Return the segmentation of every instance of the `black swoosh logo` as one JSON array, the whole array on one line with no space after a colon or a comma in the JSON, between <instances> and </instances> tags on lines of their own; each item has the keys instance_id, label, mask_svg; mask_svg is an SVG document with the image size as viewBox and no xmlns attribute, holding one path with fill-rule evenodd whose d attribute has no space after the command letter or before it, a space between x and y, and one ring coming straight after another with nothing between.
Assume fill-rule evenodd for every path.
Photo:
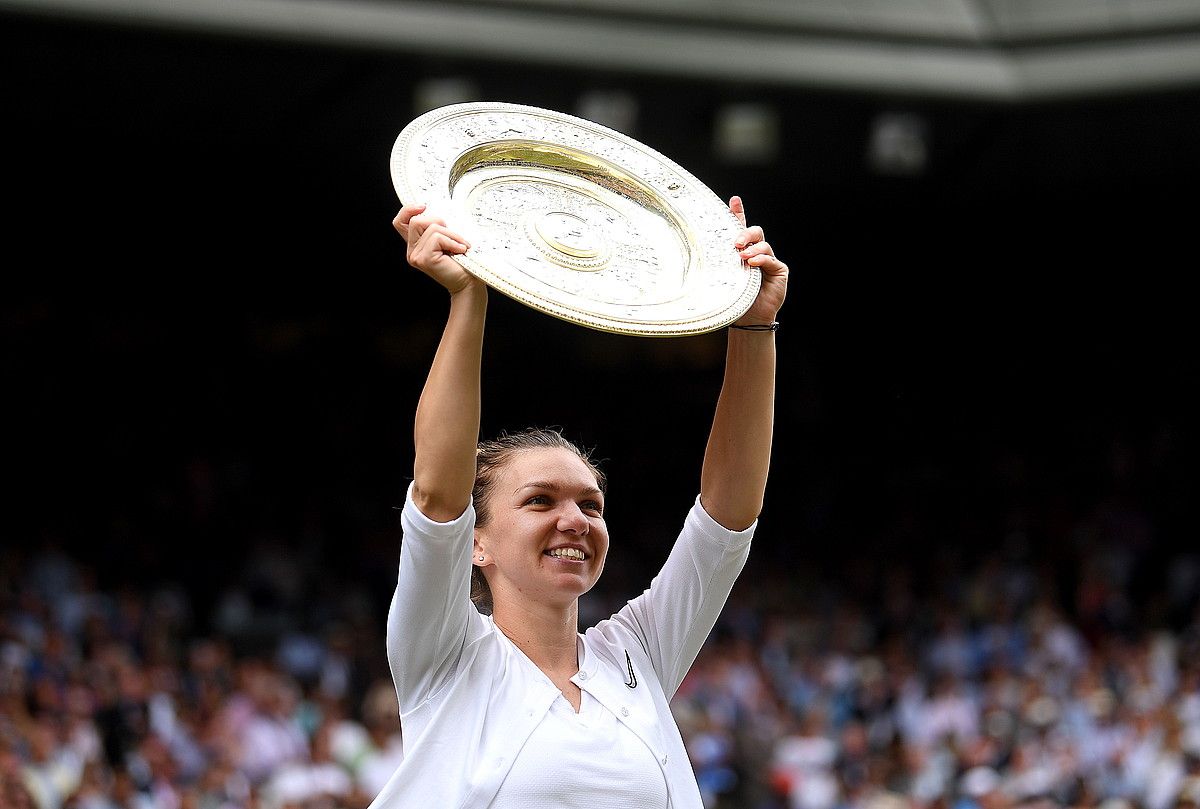
<instances>
[{"instance_id":1,"label":"black swoosh logo","mask_svg":"<svg viewBox=\"0 0 1200 809\"><path fill-rule=\"evenodd\" d=\"M625 653L629 677L629 680L624 683L627 687L632 689L637 687L637 679L627 650Z\"/></svg>"}]
</instances>

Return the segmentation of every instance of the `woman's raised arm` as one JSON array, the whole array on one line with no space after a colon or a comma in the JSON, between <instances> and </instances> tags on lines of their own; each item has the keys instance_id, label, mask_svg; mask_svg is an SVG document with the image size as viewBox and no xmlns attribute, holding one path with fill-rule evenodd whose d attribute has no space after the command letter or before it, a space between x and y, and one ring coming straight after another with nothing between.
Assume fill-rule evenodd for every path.
<instances>
[{"instance_id":1,"label":"woman's raised arm","mask_svg":"<svg viewBox=\"0 0 1200 809\"><path fill-rule=\"evenodd\" d=\"M788 267L775 256L759 226L744 229L737 246L745 263L762 271L762 284L758 296L747 312L729 329L725 373L704 458L701 479L701 501L706 512L722 525L733 530L742 530L754 523L762 508L772 448L776 362L775 333L771 328L786 297ZM730 210L746 225L744 209L741 199L735 196L730 200Z\"/></svg>"},{"instance_id":2,"label":"woman's raised arm","mask_svg":"<svg viewBox=\"0 0 1200 809\"><path fill-rule=\"evenodd\" d=\"M448 318L417 407L414 426L414 503L430 520L447 522L460 516L469 504L475 476L476 454L480 422L480 369L487 300L487 288L450 256L463 253L470 247L462 236L448 229L443 220L425 214L424 205L404 206L392 223L408 244L407 261L440 283L451 294Z\"/></svg>"}]
</instances>

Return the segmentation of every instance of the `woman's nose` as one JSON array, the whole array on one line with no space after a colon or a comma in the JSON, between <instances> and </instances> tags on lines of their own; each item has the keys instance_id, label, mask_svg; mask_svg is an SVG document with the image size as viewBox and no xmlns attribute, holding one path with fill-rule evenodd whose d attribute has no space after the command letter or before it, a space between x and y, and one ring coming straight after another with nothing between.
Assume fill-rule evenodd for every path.
<instances>
[{"instance_id":1,"label":"woman's nose","mask_svg":"<svg viewBox=\"0 0 1200 809\"><path fill-rule=\"evenodd\" d=\"M580 536L585 535L590 531L590 525L586 516L578 506L572 503L564 507L560 513L557 526L560 531L566 533L573 533Z\"/></svg>"}]
</instances>

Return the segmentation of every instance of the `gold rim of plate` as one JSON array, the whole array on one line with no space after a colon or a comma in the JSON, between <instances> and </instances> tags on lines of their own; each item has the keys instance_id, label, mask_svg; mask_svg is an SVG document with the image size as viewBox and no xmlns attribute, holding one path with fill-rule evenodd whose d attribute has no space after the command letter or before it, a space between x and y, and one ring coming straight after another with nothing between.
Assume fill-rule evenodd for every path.
<instances>
[{"instance_id":1,"label":"gold rim of plate","mask_svg":"<svg viewBox=\"0 0 1200 809\"><path fill-rule=\"evenodd\" d=\"M538 311L599 331L640 336L685 336L713 331L735 322L752 305L761 284L760 270L743 265L734 243L743 228L722 199L686 170L652 148L603 125L552 110L500 102L472 102L441 107L417 117L401 131L393 146L390 165L392 180L401 203L421 202L471 242L471 248L455 260L487 285Z\"/></svg>"}]
</instances>

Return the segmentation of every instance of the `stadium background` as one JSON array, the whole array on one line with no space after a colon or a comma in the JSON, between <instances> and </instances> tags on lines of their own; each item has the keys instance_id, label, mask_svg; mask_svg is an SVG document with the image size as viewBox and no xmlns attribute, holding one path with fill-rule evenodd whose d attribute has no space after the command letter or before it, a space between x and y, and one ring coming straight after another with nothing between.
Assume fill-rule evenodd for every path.
<instances>
[{"instance_id":1,"label":"stadium background","mask_svg":"<svg viewBox=\"0 0 1200 809\"><path fill-rule=\"evenodd\" d=\"M396 514L411 467L411 415L445 310L441 293L407 267L390 220L397 206L386 163L395 135L432 100L489 99L617 115L632 135L679 162L724 197L737 193L794 273L782 328L776 460L753 559L679 704L710 799L716 807L863 806L883 795L920 806L994 800L1082 805L1108 798L1163 809L1186 790L1161 798L1122 763L1022 788L1019 740L968 755L969 741L987 737L982 682L1001 665L982 639L999 625L1032 639L1051 614L1080 645L1068 685L1030 662L1039 643L1029 639L1010 667L1065 715L1085 671L1123 708L1109 719L1130 738L1139 721L1164 731L1195 691L1198 573L1195 537L1197 370L1193 305L1195 190L1200 171L1200 53L1172 79L1008 99L924 89L696 76L296 39L71 16L71 4L1 3L8 281L2 304L6 417L2 620L5 648L4 771L16 780L51 771L34 740L50 727L49 762L69 748L68 696L92 681L93 724L105 750L69 792L34 791L49 809L127 792L168 807L213 797L211 752L163 777L147 763L162 727L104 717L106 677L195 679L195 650L218 638L230 680L224 703L204 708L160 683L197 739L235 701L234 670L280 675L298 690L297 717L336 711L365 725L363 699L385 674L382 627L399 541ZM485 365L484 431L550 423L597 452L609 474L613 560L584 617L600 615L644 587L692 497L721 365L721 334L660 341L590 332L494 297ZM897 720L903 687L872 709L861 676L835 682L838 661L921 684L931 705L947 681L970 698L943 770L909 761L897 748L943 749ZM1170 639L1174 673L1153 708L1138 708L1126 670L1150 659ZM763 126L758 141L721 128L732 106ZM875 728L875 740L857 770L846 728ZM319 692L330 660L343 661L348 678L334 698ZM251 777L264 804L283 801L266 786L287 755ZM1037 693L1010 709L1019 728L1035 728ZM829 740L799 764L784 739ZM1178 743L1177 771L1193 771L1200 743ZM1159 38L1188 43L1196 23L1174 23ZM320 722L310 719L300 760L308 762ZM55 675L52 636L71 650ZM107 642L125 650L119 665L100 654ZM905 147L888 149L888 122Z\"/></svg>"}]
</instances>

